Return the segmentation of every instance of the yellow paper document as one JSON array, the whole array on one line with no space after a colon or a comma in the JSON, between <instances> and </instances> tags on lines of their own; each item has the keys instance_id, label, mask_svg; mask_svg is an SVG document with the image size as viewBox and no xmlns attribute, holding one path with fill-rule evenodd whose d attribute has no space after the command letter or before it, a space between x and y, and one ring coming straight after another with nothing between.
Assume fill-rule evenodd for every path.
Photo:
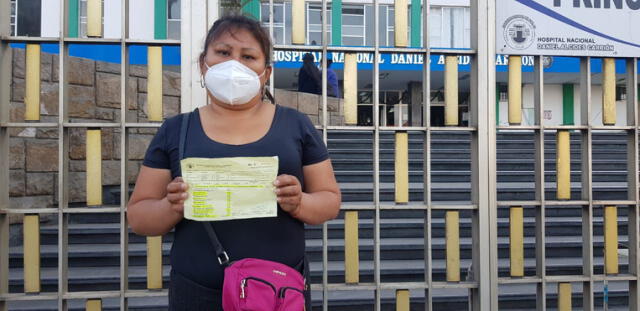
<instances>
[{"instance_id":1,"label":"yellow paper document","mask_svg":"<svg viewBox=\"0 0 640 311\"><path fill-rule=\"evenodd\" d=\"M201 221L215 221L267 217L277 217L277 203L273 183L277 177L278 167L278 156L275 157L245 157L223 158L188 158L181 160L182 177L189 186L188 197L184 204L184 218Z\"/></svg>"}]
</instances>

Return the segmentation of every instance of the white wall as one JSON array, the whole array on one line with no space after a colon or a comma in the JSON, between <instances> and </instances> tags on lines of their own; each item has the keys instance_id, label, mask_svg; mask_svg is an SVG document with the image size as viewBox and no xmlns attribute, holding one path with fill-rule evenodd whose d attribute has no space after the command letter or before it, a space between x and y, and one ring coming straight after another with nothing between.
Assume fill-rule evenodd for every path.
<instances>
[{"instance_id":1,"label":"white wall","mask_svg":"<svg viewBox=\"0 0 640 311\"><path fill-rule=\"evenodd\" d=\"M104 0L104 15L103 19L104 27L104 38L121 38L121 15L121 0ZM140 1L138 0L134 1L129 1L131 7L134 3Z\"/></svg>"},{"instance_id":2,"label":"white wall","mask_svg":"<svg viewBox=\"0 0 640 311\"><path fill-rule=\"evenodd\" d=\"M562 125L563 121L563 109L562 105L563 99L563 86L560 84L546 84L544 88L544 110L547 112L545 116L550 116L550 120L545 118L544 123L545 126L553 126ZM535 119L533 110L534 106L533 85L527 83L523 88L522 94L523 98L523 120L522 125L533 125ZM592 89L591 125L595 126L602 126L602 86L593 84ZM580 90L579 85L574 85L574 125L581 125L581 113ZM623 126L627 125L626 114L626 101L618 101L616 106L617 126ZM508 101L501 101L499 104L499 117L500 125L508 125Z\"/></svg>"},{"instance_id":3,"label":"white wall","mask_svg":"<svg viewBox=\"0 0 640 311\"><path fill-rule=\"evenodd\" d=\"M41 0L41 37L60 37L60 0Z\"/></svg>"},{"instance_id":4,"label":"white wall","mask_svg":"<svg viewBox=\"0 0 640 311\"><path fill-rule=\"evenodd\" d=\"M591 125L596 126L602 126L602 89L601 85L594 85L591 92L592 96L591 119ZM616 126L627 126L626 105L626 101L616 101ZM576 87L574 91L574 107L576 115L577 116L575 120L578 125L581 121L580 114L580 92L579 87Z\"/></svg>"},{"instance_id":5,"label":"white wall","mask_svg":"<svg viewBox=\"0 0 640 311\"><path fill-rule=\"evenodd\" d=\"M154 39L154 0L136 0L129 2L129 37L133 39Z\"/></svg>"},{"instance_id":6,"label":"white wall","mask_svg":"<svg viewBox=\"0 0 640 311\"><path fill-rule=\"evenodd\" d=\"M544 125L550 126L555 125L562 125L563 121L563 86L560 84L549 84L545 85L544 92L544 114L543 112ZM533 92L534 90L533 85L528 85L527 88L531 90L531 101L533 104Z\"/></svg>"}]
</instances>

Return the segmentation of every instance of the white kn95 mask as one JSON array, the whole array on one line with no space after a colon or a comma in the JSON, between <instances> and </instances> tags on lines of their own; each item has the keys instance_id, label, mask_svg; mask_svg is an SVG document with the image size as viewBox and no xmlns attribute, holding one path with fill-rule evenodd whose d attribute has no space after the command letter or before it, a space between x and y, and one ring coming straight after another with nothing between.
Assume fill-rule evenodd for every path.
<instances>
[{"instance_id":1,"label":"white kn95 mask","mask_svg":"<svg viewBox=\"0 0 640 311\"><path fill-rule=\"evenodd\" d=\"M205 85L214 97L224 103L232 105L240 105L248 102L259 93L261 85L260 78L264 73L259 76L251 69L236 60L229 60L209 67L205 62L205 66L208 68L204 78Z\"/></svg>"}]
</instances>

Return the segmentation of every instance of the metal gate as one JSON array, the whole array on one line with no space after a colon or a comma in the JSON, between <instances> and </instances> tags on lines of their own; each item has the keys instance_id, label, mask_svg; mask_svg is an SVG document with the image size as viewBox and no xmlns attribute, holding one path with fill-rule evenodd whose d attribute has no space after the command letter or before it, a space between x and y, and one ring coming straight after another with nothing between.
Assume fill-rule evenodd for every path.
<instances>
[{"instance_id":1,"label":"metal gate","mask_svg":"<svg viewBox=\"0 0 640 311\"><path fill-rule=\"evenodd\" d=\"M511 285L535 289L536 309L545 310L548 305L570 311L572 294L582 296L583 310L599 308L599 293L607 283L626 283L630 310L639 309L638 206L638 163L637 58L626 59L627 126L592 126L591 121L591 58L580 58L580 110L583 116L579 125L548 126L544 125L544 57L534 57L534 125L496 126L495 0L470 1L470 45L468 49L430 48L430 2L400 0L390 1L375 0L362 10L363 28L342 25L348 2L294 0L287 2L242 2L244 12L262 20L274 39L279 31L285 39L275 44L275 53L312 53L324 69L329 55L342 73L344 99L330 98L326 70L322 70L322 93L309 99L296 95L298 108L310 101L315 103L315 122L329 148L337 143L354 144L361 138L367 144L363 182L354 182L342 188L348 199L343 202L340 219L315 229L317 258L312 258L314 309L330 310L371 306L374 310L447 309L444 298L452 294L469 297L456 307L475 310L498 310ZM86 36L78 34L78 16L70 17L81 1L60 1L58 12L62 37L10 36L10 1L0 1L0 154L0 284L0 311L48 302L60 310L85 307L89 310L141 308L147 301L167 296L162 255L167 252L168 237L147 237L144 251L131 246L125 209L133 171L128 167L140 135L154 130L169 113L163 107L163 47L180 45L180 112L206 104L196 60L208 27L231 3L202 0L181 1L181 40L167 39L167 26L157 25L154 39L130 39L130 0L120 1L120 38L105 38L103 20L105 1L86 1ZM97 45L119 49L117 92L119 117L105 123L74 117L75 93L71 88L70 48L75 45ZM10 200L9 190L15 169L8 156L15 151L11 140L27 128L36 133L55 132L55 154L40 151L40 157L55 156L53 198L49 205L25 208ZM73 276L78 282L70 289L70 267L82 267L81 261L69 263L70 226L104 216L118 219L117 260L115 282L108 290L83 290L82 279L91 280L91 270L76 270L87 274ZM498 200L499 193L497 135L511 131L526 131L534 136L534 200ZM546 209L566 206L580 207L582 247L582 273L567 275L547 275ZM592 134L604 130L622 132L627 138L627 200L593 200ZM434 164L449 160L434 157L434 149L442 137L449 137L469 151L469 180L460 189L462 200L447 200L446 190L453 185L433 181ZM387 73L380 65L393 57L415 59L414 65L423 67L406 96L399 92L391 118L387 102L381 103L382 91L382 81ZM51 82L57 73L57 114L51 115L41 112L41 47L57 44L56 73L49 72ZM557 135L557 201L545 197L545 189L553 188L545 177L545 148L545 133ZM618 271L618 222L616 206L628 210L628 269ZM509 73L510 111L520 111L522 87L521 59L511 57ZM410 241L401 235L390 249L382 240L393 236L391 222L409 217L418 223L420 234ZM12 44L24 44L24 98L16 98ZM579 185L571 196L570 131L579 136L581 164ZM104 203L104 170L117 170L117 204ZM70 203L77 170L85 173L85 204ZM145 90L143 117L130 115L129 96L138 89ZM365 31L373 26L373 36L362 35L362 44L345 44L343 32ZM105 132L120 146L108 164L103 158ZM56 250L45 250L43 219L48 219L56 240L47 242ZM269 85L277 100L288 95L277 87L279 69L277 65ZM500 233L499 212L509 208L509 234ZM595 241L594 220L603 214L604 242ZM132 66L131 53L143 48L147 67ZM442 120L437 121L430 108L436 100L444 106ZM12 222L18 223L23 241L10 241ZM401 255L402 245L417 240L419 245L407 256ZM289 15L290 33L276 21L278 14ZM84 140L82 151L75 150L72 141L79 131ZM137 69L145 72L137 77L137 88L131 89L129 79ZM534 239L533 254L525 252L526 237ZM505 237L509 239L508 254L498 254ZM606 263L593 250L604 244ZM431 60L441 60L442 71L434 73ZM312 21L311 10L319 10L320 23ZM359 163L356 157L345 160L345 168ZM311 32L319 33L320 44L309 39ZM366 10L372 10L372 25L367 23ZM413 277L403 277L404 269L412 270ZM155 4L166 7L166 0L155 0ZM55 281L42 285L43 277Z\"/></svg>"}]
</instances>

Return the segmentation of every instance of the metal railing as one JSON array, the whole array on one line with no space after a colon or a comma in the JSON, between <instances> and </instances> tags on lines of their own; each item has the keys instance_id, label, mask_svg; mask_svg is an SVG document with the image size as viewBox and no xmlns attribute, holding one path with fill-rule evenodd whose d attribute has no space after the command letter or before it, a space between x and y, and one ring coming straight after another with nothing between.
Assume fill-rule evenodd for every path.
<instances>
[{"instance_id":1,"label":"metal railing","mask_svg":"<svg viewBox=\"0 0 640 311\"><path fill-rule=\"evenodd\" d=\"M341 291L373 291L375 310L382 310L383 291L395 291L398 305L408 311L411 292L424 291L424 310L432 310L438 289L469 289L469 307L473 310L498 310L499 286L511 284L536 284L537 310L545 310L549 284L559 284L561 301L571 297L571 283L582 285L583 309L594 309L594 282L614 281L629 282L629 304L631 311L640 309L638 241L640 230L638 219L638 158L637 59L627 59L627 126L595 126L591 124L591 58L581 58L581 124L573 126L544 126L544 73L542 56L535 56L534 84L535 124L530 126L513 125L496 127L494 108L495 96L495 1L471 1L471 50L429 49L429 1L421 5L423 47L380 47L379 31L374 31L374 47L347 47L330 45L325 31L321 45L276 45L275 50L320 51L324 56L332 52L373 53L372 82L373 126L335 125L330 123L327 101L327 70L322 71L322 113L319 128L326 143L329 133L346 130L373 134L373 202L342 204L345 218L345 282L329 282L329 231L327 223L322 228L322 283L312 284L312 291L322 292L322 310L330 310L330 293ZM126 118L127 108L130 46L134 45L165 46L186 44L176 40L149 40L129 39L129 0L122 0L121 39L68 38L68 1L60 1L61 36L56 38L9 37L9 1L0 1L0 154L8 158L10 130L17 128L54 129L58 131L58 153L57 208L20 209L9 205L9 162L0 160L0 306L0 310L7 310L10 301L57 300L58 310L67 310L69 300L86 299L91 307L99 299L118 298L121 310L127 310L130 298L167 296L167 291L150 281L146 290L129 290L129 233L126 215L129 188L127 167L129 134L132 129L159 127L159 122L132 122ZM69 119L68 61L70 44L120 44L120 121L111 123L73 122ZM69 207L69 131L75 128L97 129L114 128L120 130L120 206ZM68 233L70 216L83 213L88 214L119 213L120 289L112 291L68 291ZM57 43L59 48L59 101L57 122L26 121L13 123L9 118L12 54L11 43ZM379 56L385 53L407 53L423 55L422 84L422 123L408 126L380 126L380 69ZM384 282L381 277L381 212L423 210L424 224L424 282ZM535 201L497 201L497 178L496 139L497 131L532 130L535 136ZM432 136L444 132L468 133L470 137L471 165L471 198L469 202L440 202L432 199ZM546 274L545 249L545 208L559 206L582 206L583 275L551 276ZM550 132L578 131L581 135L581 197L550 201L545 197L544 134ZM616 130L627 134L628 200L594 201L592 182L592 134L602 130ZM629 211L629 273L594 273L594 255L593 210L605 206L627 206ZM39 219L41 215L57 215L58 288L56 292L40 292L39 268ZM25 215L25 257L38 265L25 268L25 293L9 293L9 217L16 214ZM430 104L432 78L429 60L432 54L444 55L448 60L445 76L445 102L449 117L447 126L432 126ZM358 250L358 212L373 211L373 282L360 282ZM423 141L423 201L410 202L409 197L407 132L419 133ZM395 202L381 200L380 136L391 131L395 138ZM512 207L512 264L510 277L498 277L498 207ZM462 127L457 119L458 92L457 55L469 55L471 59L470 81L469 124ZM445 212L446 236L446 280L435 280L432 235L433 213ZM525 275L522 249L522 206L535 209L535 275ZM471 271L464 280L459 273L470 268L460 266L460 211L471 216ZM326 29L328 17L327 0L322 0L322 29ZM374 29L379 29L379 0L374 0ZM201 5L204 12L218 1L192 1L191 6ZM351 93L345 95L345 107L358 104ZM273 34L273 0L270 0L269 32ZM149 246L157 256L159 240L148 240ZM162 278L162 269L152 269L147 273ZM88 172L100 166L100 159L87 166ZM345 72L345 80L356 79L355 72ZM195 49L201 44L190 39L188 44ZM270 89L274 92L275 74L271 75ZM609 241L616 241L609 224ZM322 57L322 68L327 68L326 58ZM608 253L614 249L608 241ZM564 141L559 148L569 148ZM181 64L192 68L198 64Z\"/></svg>"}]
</instances>

